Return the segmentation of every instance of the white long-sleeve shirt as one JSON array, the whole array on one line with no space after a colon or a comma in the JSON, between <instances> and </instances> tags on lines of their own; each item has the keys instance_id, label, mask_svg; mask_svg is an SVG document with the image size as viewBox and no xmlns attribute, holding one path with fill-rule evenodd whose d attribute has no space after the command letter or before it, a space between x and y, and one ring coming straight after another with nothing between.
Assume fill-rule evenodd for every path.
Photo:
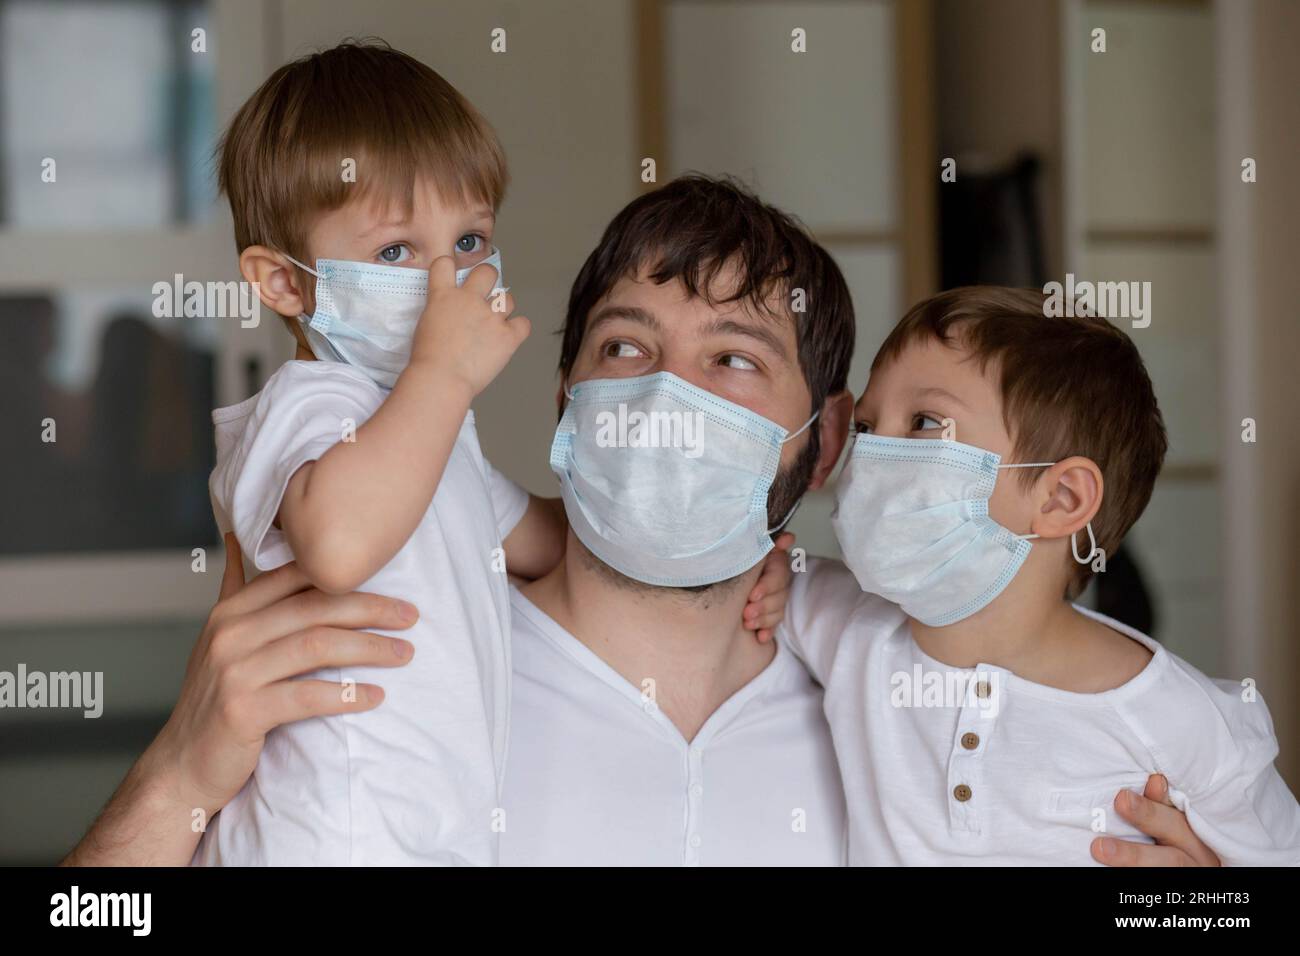
<instances>
[{"instance_id":1,"label":"white long-sleeve shirt","mask_svg":"<svg viewBox=\"0 0 1300 956\"><path fill-rule=\"evenodd\" d=\"M1153 656L1143 671L1118 688L1095 694L1075 693L1027 681L1000 667L952 668L924 654L912 639L907 618L896 605L862 591L851 573L840 563L812 559L806 572L796 573L785 620L779 631L825 688L825 709L845 786L849 818L849 863L861 865L1088 865L1090 843L1098 834L1151 842L1119 817L1112 803L1122 787L1140 792L1151 772L1167 776L1173 803L1185 811L1194 831L1228 865L1300 865L1300 807L1272 764L1279 750L1266 706L1248 685L1212 680L1152 640L1102 615L1078 609L1148 648Z\"/></svg>"},{"instance_id":2,"label":"white long-sleeve shirt","mask_svg":"<svg viewBox=\"0 0 1300 956\"><path fill-rule=\"evenodd\" d=\"M402 598L420 608L418 624L397 634L413 642L416 654L406 666L391 669L347 667L304 675L333 682L378 683L386 691L382 707L363 713L308 719L276 728L269 735L252 779L209 825L193 861L205 865L308 865L495 864L499 838L496 817L508 735L509 676L509 598L499 544L527 507L527 494L494 471L483 459L470 412L462 425L430 508L400 552L359 590ZM289 479L301 465L317 459L378 410L387 393L357 370L338 363L293 361L276 371L259 394L235 406L214 411L218 460L210 484L219 527L234 530L245 553L262 572L293 560L286 538L273 524Z\"/></svg>"}]
</instances>

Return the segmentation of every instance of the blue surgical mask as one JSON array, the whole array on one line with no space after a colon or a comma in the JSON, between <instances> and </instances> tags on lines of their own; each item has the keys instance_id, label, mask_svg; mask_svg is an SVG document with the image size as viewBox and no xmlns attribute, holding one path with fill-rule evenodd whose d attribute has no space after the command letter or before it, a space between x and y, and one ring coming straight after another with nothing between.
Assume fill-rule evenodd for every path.
<instances>
[{"instance_id":1,"label":"blue surgical mask","mask_svg":"<svg viewBox=\"0 0 1300 956\"><path fill-rule=\"evenodd\" d=\"M580 541L600 560L628 577L647 584L670 587L704 586L733 577L757 565L773 547L771 536L791 517L787 514L776 530L768 528L768 492L778 471L782 446L811 425L816 413L793 434L756 413L696 387L668 372L637 377L583 381L574 385L553 441L550 463L559 480L569 522Z\"/></svg>"},{"instance_id":2,"label":"blue surgical mask","mask_svg":"<svg viewBox=\"0 0 1300 956\"><path fill-rule=\"evenodd\" d=\"M391 388L409 362L413 335L427 301L428 270L319 258L314 270L286 254L286 258L316 277L314 316L300 315L309 345L317 359L355 366L383 388ZM473 268L486 265L496 271L494 291L503 289L500 251L494 248L492 254L473 267L456 271L456 284L463 285Z\"/></svg>"},{"instance_id":3,"label":"blue surgical mask","mask_svg":"<svg viewBox=\"0 0 1300 956\"><path fill-rule=\"evenodd\" d=\"M923 624L939 627L959 621L983 609L1003 591L1021 567L1037 535L1016 533L997 523L988 513L988 501L1001 469L1049 467L1055 462L1002 464L999 455L970 445L939 439L905 439L859 434L836 487L836 508L831 520L846 562L864 591L881 595ZM1075 559L1086 564L1093 556L1080 557L1074 540Z\"/></svg>"}]
</instances>

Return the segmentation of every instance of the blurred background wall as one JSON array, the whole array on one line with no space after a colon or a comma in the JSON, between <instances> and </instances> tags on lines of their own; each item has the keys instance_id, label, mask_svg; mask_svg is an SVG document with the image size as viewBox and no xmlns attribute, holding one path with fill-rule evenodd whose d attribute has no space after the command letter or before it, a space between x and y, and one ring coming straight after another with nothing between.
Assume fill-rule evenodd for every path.
<instances>
[{"instance_id":1,"label":"blurred background wall","mask_svg":"<svg viewBox=\"0 0 1300 956\"><path fill-rule=\"evenodd\" d=\"M1211 674L1255 677L1276 718L1284 774L1300 786L1295 540L1300 536L1300 433L1289 412L1300 345L1296 180L1299 8L1286 0L808 0L573 0L358 4L334 0L0 0L0 481L0 669L103 671L105 714L91 721L61 710L0 710L0 863L52 862L69 848L168 714L190 648L216 592L223 557L207 512L206 475L212 464L208 410L249 396L291 349L278 319L244 330L236 319L154 317L153 283L238 278L228 213L215 198L207 157L224 122L275 66L348 36L379 36L436 68L478 105L497 128L512 163L512 184L496 231L509 282L535 333L476 406L486 455L536 493L554 493L546 459L554 424L556 337L571 280L608 220L641 190L641 158L655 158L659 183L685 170L734 173L804 221L837 258L855 295L859 340L850 386L860 392L876 346L909 303L942 287L972 280L1030 285L1076 277L1152 282L1153 323L1130 331L1150 366L1172 436L1168 466L1118 565L1085 600L1114 610ZM794 521L802 547L834 555L829 491L812 495ZM491 30L506 29L506 53L490 51ZM1243 158L1256 160L1258 182L1241 182ZM956 160L956 182L940 183L942 159ZM1257 421L1258 441L1242 442L1242 419ZM1106 52L1092 52L1094 29L1106 30ZM806 53L792 51L792 30L804 30Z\"/></svg>"}]
</instances>

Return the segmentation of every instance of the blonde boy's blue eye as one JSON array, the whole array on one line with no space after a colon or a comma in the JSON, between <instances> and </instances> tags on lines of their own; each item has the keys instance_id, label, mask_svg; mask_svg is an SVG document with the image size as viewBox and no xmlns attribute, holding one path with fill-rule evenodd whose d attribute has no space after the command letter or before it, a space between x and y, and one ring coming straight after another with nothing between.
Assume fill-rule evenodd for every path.
<instances>
[{"instance_id":1,"label":"blonde boy's blue eye","mask_svg":"<svg viewBox=\"0 0 1300 956\"><path fill-rule=\"evenodd\" d=\"M484 241L482 236L475 234L468 234L461 237L456 244L456 251L467 254L477 252L481 250Z\"/></svg>"},{"instance_id":2,"label":"blonde boy's blue eye","mask_svg":"<svg viewBox=\"0 0 1300 956\"><path fill-rule=\"evenodd\" d=\"M378 258L387 264L394 264L405 261L412 257L409 250L405 244L397 243L386 247L379 252Z\"/></svg>"}]
</instances>

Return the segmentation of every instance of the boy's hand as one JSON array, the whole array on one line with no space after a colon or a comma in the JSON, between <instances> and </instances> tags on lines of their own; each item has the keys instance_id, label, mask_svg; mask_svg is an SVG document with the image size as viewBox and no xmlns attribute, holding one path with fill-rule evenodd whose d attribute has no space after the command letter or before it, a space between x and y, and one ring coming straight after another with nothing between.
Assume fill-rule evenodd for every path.
<instances>
[{"instance_id":1,"label":"boy's hand","mask_svg":"<svg viewBox=\"0 0 1300 956\"><path fill-rule=\"evenodd\" d=\"M761 644L773 639L775 628L783 619L793 572L789 560L789 550L794 546L795 538L794 533L784 532L774 541L774 548L767 556L760 576L749 596L749 602L744 609L742 617L745 628L756 631L756 637Z\"/></svg>"},{"instance_id":2,"label":"boy's hand","mask_svg":"<svg viewBox=\"0 0 1300 956\"><path fill-rule=\"evenodd\" d=\"M473 397L480 393L499 373L530 332L530 321L522 316L510 317L515 305L508 292L491 293L497 274L493 267L474 268L462 286L455 285L455 262L449 257L441 257L433 261L429 271L428 301L412 341L411 366L433 368L440 377L463 384Z\"/></svg>"}]
</instances>

